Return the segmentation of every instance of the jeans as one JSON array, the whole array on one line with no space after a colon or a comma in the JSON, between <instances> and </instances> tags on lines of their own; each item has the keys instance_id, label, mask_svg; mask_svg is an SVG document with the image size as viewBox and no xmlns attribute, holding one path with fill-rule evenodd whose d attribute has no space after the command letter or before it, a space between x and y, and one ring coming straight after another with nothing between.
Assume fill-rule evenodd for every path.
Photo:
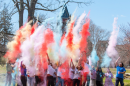
<instances>
[{"instance_id":1,"label":"jeans","mask_svg":"<svg viewBox=\"0 0 130 86\"><path fill-rule=\"evenodd\" d=\"M12 82L13 86L15 86L16 80L16 75L12 73Z\"/></svg>"},{"instance_id":2,"label":"jeans","mask_svg":"<svg viewBox=\"0 0 130 86\"><path fill-rule=\"evenodd\" d=\"M27 77L27 82L28 86L34 86L34 82L35 78L33 77Z\"/></svg>"},{"instance_id":3,"label":"jeans","mask_svg":"<svg viewBox=\"0 0 130 86\"><path fill-rule=\"evenodd\" d=\"M77 86L79 86L80 82L81 81L77 79L73 79L73 86L76 86L77 83Z\"/></svg>"},{"instance_id":4,"label":"jeans","mask_svg":"<svg viewBox=\"0 0 130 86\"><path fill-rule=\"evenodd\" d=\"M36 74L35 79L35 86L36 86L44 81L42 76L37 76Z\"/></svg>"},{"instance_id":5,"label":"jeans","mask_svg":"<svg viewBox=\"0 0 130 86\"><path fill-rule=\"evenodd\" d=\"M96 85L99 86L103 86L102 83L102 81L96 81Z\"/></svg>"},{"instance_id":6,"label":"jeans","mask_svg":"<svg viewBox=\"0 0 130 86\"><path fill-rule=\"evenodd\" d=\"M54 86L54 81L53 76L47 76L47 86Z\"/></svg>"},{"instance_id":7,"label":"jeans","mask_svg":"<svg viewBox=\"0 0 130 86\"><path fill-rule=\"evenodd\" d=\"M7 73L6 78L5 86L7 86L8 83L8 86L12 86L11 85L12 76L11 73Z\"/></svg>"},{"instance_id":8,"label":"jeans","mask_svg":"<svg viewBox=\"0 0 130 86\"><path fill-rule=\"evenodd\" d=\"M21 81L23 86L27 86L27 77L25 76L21 76Z\"/></svg>"},{"instance_id":9,"label":"jeans","mask_svg":"<svg viewBox=\"0 0 130 86\"><path fill-rule=\"evenodd\" d=\"M88 74L87 79L87 86L89 86L90 82L90 76Z\"/></svg>"},{"instance_id":10,"label":"jeans","mask_svg":"<svg viewBox=\"0 0 130 86\"><path fill-rule=\"evenodd\" d=\"M53 77L54 83L55 86L56 84L56 77Z\"/></svg>"},{"instance_id":11,"label":"jeans","mask_svg":"<svg viewBox=\"0 0 130 86\"><path fill-rule=\"evenodd\" d=\"M13 86L15 86L15 79L12 79Z\"/></svg>"},{"instance_id":12,"label":"jeans","mask_svg":"<svg viewBox=\"0 0 130 86\"><path fill-rule=\"evenodd\" d=\"M60 77L58 77L58 83L57 81L56 86L59 86L59 83L61 83L61 86L64 86L64 79L63 79Z\"/></svg>"},{"instance_id":13,"label":"jeans","mask_svg":"<svg viewBox=\"0 0 130 86\"><path fill-rule=\"evenodd\" d=\"M123 79L124 78L120 78L116 77L116 81L115 86L119 86L118 85L120 81L121 86L124 86Z\"/></svg>"}]
</instances>

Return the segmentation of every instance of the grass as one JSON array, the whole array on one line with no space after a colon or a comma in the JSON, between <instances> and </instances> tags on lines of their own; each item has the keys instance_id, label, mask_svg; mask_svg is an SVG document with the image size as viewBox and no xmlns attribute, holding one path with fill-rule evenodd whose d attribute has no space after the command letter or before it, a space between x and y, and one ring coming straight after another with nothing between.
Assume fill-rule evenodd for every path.
<instances>
[{"instance_id":1,"label":"grass","mask_svg":"<svg viewBox=\"0 0 130 86\"><path fill-rule=\"evenodd\" d=\"M124 86L130 86L130 80L126 79L124 79ZM110 68L111 71L114 76L116 73L116 68ZM105 74L107 71L107 70L108 69L104 68L102 69ZM130 73L130 69L126 69L126 73ZM113 84L115 84L115 79L112 79ZM105 78L103 80L105 83Z\"/></svg>"},{"instance_id":2,"label":"grass","mask_svg":"<svg viewBox=\"0 0 130 86\"><path fill-rule=\"evenodd\" d=\"M6 73L6 65L2 66L0 64L0 74Z\"/></svg>"},{"instance_id":3,"label":"grass","mask_svg":"<svg viewBox=\"0 0 130 86\"><path fill-rule=\"evenodd\" d=\"M124 86L130 86L130 80L124 79ZM115 79L112 79L113 84L115 84ZM105 82L105 77L103 80L104 84Z\"/></svg>"},{"instance_id":4,"label":"grass","mask_svg":"<svg viewBox=\"0 0 130 86\"><path fill-rule=\"evenodd\" d=\"M110 71L111 69L112 74L116 74L116 68L110 68ZM106 68L102 68L104 73L108 72L107 71L107 69ZM130 73L130 69L126 69L126 73Z\"/></svg>"}]
</instances>

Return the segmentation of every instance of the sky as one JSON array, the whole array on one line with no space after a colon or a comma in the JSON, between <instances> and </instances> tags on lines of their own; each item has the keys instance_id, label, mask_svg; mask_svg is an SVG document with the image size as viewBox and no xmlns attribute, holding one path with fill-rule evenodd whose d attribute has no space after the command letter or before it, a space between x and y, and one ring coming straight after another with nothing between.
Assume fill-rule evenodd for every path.
<instances>
[{"instance_id":1,"label":"sky","mask_svg":"<svg viewBox=\"0 0 130 86\"><path fill-rule=\"evenodd\" d=\"M129 12L130 7L129 2L130 4L130 0L93 0L94 3L93 3L86 7L80 8L78 8L76 14L79 15L85 11L87 14L90 10L90 18L94 23L102 28L110 31L112 30L112 26L114 19L114 17L118 17L118 19L117 23L119 26L122 25L127 25L128 23L129 21L130 23L130 10ZM74 6L68 6L69 13L70 12L72 13L74 10L76 6L76 5ZM72 9L69 9L70 8Z\"/></svg>"},{"instance_id":2,"label":"sky","mask_svg":"<svg viewBox=\"0 0 130 86\"><path fill-rule=\"evenodd\" d=\"M72 4L72 3L67 5L69 13L71 14L76 10L75 17L78 17L79 16L84 12L88 13L90 10L90 14L89 16L92 21L98 26L99 26L103 29L110 31L112 31L112 26L114 19L114 17L118 17L118 21L117 22L118 26L124 25L128 25L129 22L130 24L130 4L129 6L130 0L92 0L93 4L92 2L91 4L87 6L83 5L79 7L78 6L77 4ZM54 12L49 12L41 11L37 11L38 14L42 13L47 14L47 17L52 17L56 18L61 9ZM14 30L18 30L19 29L18 24L18 14L15 14L12 18L12 19ZM25 10L24 15L24 22L26 22L27 18L27 13ZM11 2L13 1L11 0L5 0L6 3ZM77 8L77 10L75 9Z\"/></svg>"}]
</instances>

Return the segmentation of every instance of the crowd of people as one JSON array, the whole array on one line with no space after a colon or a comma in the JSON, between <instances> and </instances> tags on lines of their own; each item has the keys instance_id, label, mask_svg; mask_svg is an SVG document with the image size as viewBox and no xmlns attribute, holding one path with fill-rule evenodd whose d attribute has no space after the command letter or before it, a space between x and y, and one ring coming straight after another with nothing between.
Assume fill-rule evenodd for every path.
<instances>
[{"instance_id":1,"label":"crowd of people","mask_svg":"<svg viewBox=\"0 0 130 86\"><path fill-rule=\"evenodd\" d=\"M106 73L103 73L102 69L99 65L99 62L97 62L97 66L95 70L95 68L93 65L89 65L89 61L87 61L83 64L90 70L88 71L83 67L80 65L76 66L74 65L72 60L70 61L69 68L70 69L66 70L65 65L57 64L52 64L48 56L48 66L46 70L40 68L40 64L37 64L37 68L34 68L34 64L32 63L31 63L29 68L26 67L23 63L23 61L19 61L19 59L16 60L15 63L14 63L9 60L7 63L6 70L7 68L7 74L6 79L5 86L11 86L11 82L13 85L14 86L50 86L114 86L113 81L112 83L113 75L108 67ZM117 72L116 77L116 81L115 86L119 86L118 85L120 81L121 86L124 86L123 79L123 75L125 72L126 71L124 67L123 68L123 63L120 63L118 67L118 62L119 58L118 58L115 64L116 64ZM68 78L64 78L67 72L64 71L68 71L69 74L66 75L70 76ZM103 82L103 78L106 77L104 85ZM33 72L34 70L35 72L35 73Z\"/></svg>"}]
</instances>

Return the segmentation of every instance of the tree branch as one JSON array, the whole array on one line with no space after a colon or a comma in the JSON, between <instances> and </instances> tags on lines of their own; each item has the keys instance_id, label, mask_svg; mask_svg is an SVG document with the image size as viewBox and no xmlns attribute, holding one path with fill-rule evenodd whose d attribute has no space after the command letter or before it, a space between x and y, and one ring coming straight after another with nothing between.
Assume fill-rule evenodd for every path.
<instances>
[{"instance_id":1,"label":"tree branch","mask_svg":"<svg viewBox=\"0 0 130 86\"><path fill-rule=\"evenodd\" d=\"M29 7L29 1L27 0L27 7Z\"/></svg>"},{"instance_id":2,"label":"tree branch","mask_svg":"<svg viewBox=\"0 0 130 86\"><path fill-rule=\"evenodd\" d=\"M28 8L28 4L24 2L18 2L16 3L25 4Z\"/></svg>"},{"instance_id":3,"label":"tree branch","mask_svg":"<svg viewBox=\"0 0 130 86\"><path fill-rule=\"evenodd\" d=\"M15 11L15 12L12 13L11 11L10 16L12 16L19 11Z\"/></svg>"},{"instance_id":4,"label":"tree branch","mask_svg":"<svg viewBox=\"0 0 130 86\"><path fill-rule=\"evenodd\" d=\"M17 1L18 0L15 1L13 0L14 4L16 4L16 6L19 12L19 7Z\"/></svg>"},{"instance_id":5,"label":"tree branch","mask_svg":"<svg viewBox=\"0 0 130 86\"><path fill-rule=\"evenodd\" d=\"M36 3L43 7L44 8L34 8L37 10L41 10L50 11L52 11L50 12L55 11L59 9L65 5L62 5L54 9L49 9L49 8L44 6L40 3ZM65 4L69 3L69 0L65 3ZM44 9L45 8L47 9Z\"/></svg>"},{"instance_id":6,"label":"tree branch","mask_svg":"<svg viewBox=\"0 0 130 86\"><path fill-rule=\"evenodd\" d=\"M93 2L91 1L87 2L83 2L73 1L74 0L71 1L67 0L71 3L76 3L80 5L83 4L87 6Z\"/></svg>"},{"instance_id":7,"label":"tree branch","mask_svg":"<svg viewBox=\"0 0 130 86\"><path fill-rule=\"evenodd\" d=\"M38 2L37 3L37 4L44 8L48 9L48 6L46 7L42 4Z\"/></svg>"}]
</instances>

